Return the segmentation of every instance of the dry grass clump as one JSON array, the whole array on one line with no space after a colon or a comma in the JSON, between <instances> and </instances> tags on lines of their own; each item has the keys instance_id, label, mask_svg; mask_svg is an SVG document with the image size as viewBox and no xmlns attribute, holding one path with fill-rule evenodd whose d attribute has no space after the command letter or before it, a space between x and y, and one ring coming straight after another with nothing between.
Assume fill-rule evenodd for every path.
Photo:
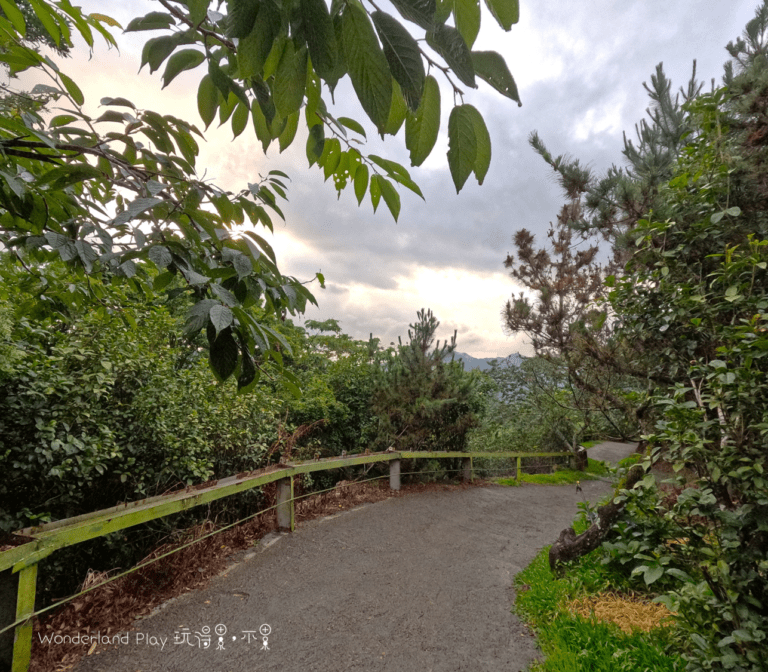
<instances>
[{"instance_id":1,"label":"dry grass clump","mask_svg":"<svg viewBox=\"0 0 768 672\"><path fill-rule=\"evenodd\" d=\"M637 630L648 632L654 629L670 625L673 614L664 605L651 602L640 597L607 593L588 596L575 600L568 604L567 608L572 614L618 625L628 635Z\"/></svg>"}]
</instances>

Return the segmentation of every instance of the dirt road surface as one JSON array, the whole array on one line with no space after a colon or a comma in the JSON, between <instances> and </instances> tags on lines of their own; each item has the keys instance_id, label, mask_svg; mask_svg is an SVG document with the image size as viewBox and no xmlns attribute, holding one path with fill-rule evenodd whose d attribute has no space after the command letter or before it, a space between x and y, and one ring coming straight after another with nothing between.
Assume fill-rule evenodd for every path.
<instances>
[{"instance_id":1,"label":"dirt road surface","mask_svg":"<svg viewBox=\"0 0 768 672\"><path fill-rule=\"evenodd\" d=\"M171 601L153 615L136 623L135 630L120 634L113 646L99 645L75 667L76 672L290 672L388 670L399 672L515 672L524 670L537 655L536 641L511 611L515 597L513 579L545 545L551 544L576 515L579 500L595 501L611 490L607 482L582 482L583 495L570 486L480 487L394 498L305 524L293 532L262 542L204 588ZM610 458L619 459L630 453L632 446L614 447Z\"/></svg>"}]
</instances>

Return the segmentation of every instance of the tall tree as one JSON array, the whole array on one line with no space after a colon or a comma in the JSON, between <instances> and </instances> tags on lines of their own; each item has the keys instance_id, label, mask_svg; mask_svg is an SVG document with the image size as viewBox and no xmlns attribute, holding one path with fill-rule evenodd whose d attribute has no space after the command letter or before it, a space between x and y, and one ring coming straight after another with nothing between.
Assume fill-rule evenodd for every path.
<instances>
[{"instance_id":1,"label":"tall tree","mask_svg":"<svg viewBox=\"0 0 768 672\"><path fill-rule=\"evenodd\" d=\"M372 396L374 410L379 417L378 446L383 449L391 446L399 450L463 450L466 444L466 433L476 424L480 401L479 395L475 394L475 382L459 362L445 361L456 349L456 335L441 345L439 339L435 344L435 333L440 324L429 309L416 312L418 321L410 325L408 333L409 343L403 344L400 338L396 353L391 351L383 363Z\"/></svg>"},{"instance_id":2,"label":"tall tree","mask_svg":"<svg viewBox=\"0 0 768 672\"><path fill-rule=\"evenodd\" d=\"M665 599L676 616L688 670L763 670L768 628L768 532L765 522L768 518L768 337L768 116L765 111L768 98L768 3L763 1L741 37L727 47L732 59L726 67L725 86L706 93L689 87L676 127L662 127L674 106L663 105L642 136L636 153L630 152L632 188L644 210L615 220L617 227L603 226L600 216L572 224L576 229L607 232L623 265L607 278L606 323L624 358L605 359L605 350L582 350L590 359L620 370L628 363L636 380L650 384L644 405L649 411L645 429L649 444L644 469L665 458L678 474L675 491L660 493L649 473L613 502L631 501L634 506L623 532L602 515L600 523L578 537L570 530L563 533L554 560L608 534L618 539L614 551L631 538L629 552L622 555L633 576L642 575L647 586L663 580L672 587ZM645 156L647 171L638 167Z\"/></svg>"}]
</instances>

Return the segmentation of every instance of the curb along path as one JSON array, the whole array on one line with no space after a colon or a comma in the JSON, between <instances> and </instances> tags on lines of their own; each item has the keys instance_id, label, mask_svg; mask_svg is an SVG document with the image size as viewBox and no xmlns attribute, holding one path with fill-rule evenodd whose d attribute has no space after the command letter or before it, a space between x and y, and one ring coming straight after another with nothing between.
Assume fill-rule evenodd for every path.
<instances>
[{"instance_id":1,"label":"curb along path","mask_svg":"<svg viewBox=\"0 0 768 672\"><path fill-rule=\"evenodd\" d=\"M524 670L537 654L535 640L510 610L514 602L513 579L545 545L553 543L560 531L571 524L582 496L594 502L611 489L604 481L582 482L583 496L569 486L482 487L394 498L305 524L261 551L250 553L203 589L173 600L157 613L136 623L135 630L120 634L112 647L97 646L94 655L83 657L75 672L209 672L386 670L423 672ZM619 459L632 451L631 445L616 450ZM589 455L598 457L595 446Z\"/></svg>"}]
</instances>

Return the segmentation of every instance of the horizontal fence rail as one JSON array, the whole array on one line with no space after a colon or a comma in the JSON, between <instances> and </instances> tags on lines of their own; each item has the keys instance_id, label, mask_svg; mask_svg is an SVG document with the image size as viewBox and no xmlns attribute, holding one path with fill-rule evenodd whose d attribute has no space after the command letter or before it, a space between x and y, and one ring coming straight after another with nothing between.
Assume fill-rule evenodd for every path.
<instances>
[{"instance_id":1,"label":"horizontal fence rail","mask_svg":"<svg viewBox=\"0 0 768 672\"><path fill-rule=\"evenodd\" d=\"M275 510L279 530L295 530L294 491L294 476L354 466L388 462L390 466L389 483L392 490L400 490L400 461L411 459L462 459L462 479L468 482L473 477L473 458L514 458L516 462L516 479L521 478L521 459L526 458L553 457L567 458L571 454L566 452L533 453L525 452L446 452L400 451L327 458L301 462L290 462L205 483L167 494L123 504L103 510L20 530L11 534L13 547L0 553L0 587L4 594L16 589L16 609L3 609L0 613L0 671L27 672L30 663L38 563L57 550L164 517L275 482L278 486ZM3 634L13 630L13 641L3 645Z\"/></svg>"}]
</instances>

